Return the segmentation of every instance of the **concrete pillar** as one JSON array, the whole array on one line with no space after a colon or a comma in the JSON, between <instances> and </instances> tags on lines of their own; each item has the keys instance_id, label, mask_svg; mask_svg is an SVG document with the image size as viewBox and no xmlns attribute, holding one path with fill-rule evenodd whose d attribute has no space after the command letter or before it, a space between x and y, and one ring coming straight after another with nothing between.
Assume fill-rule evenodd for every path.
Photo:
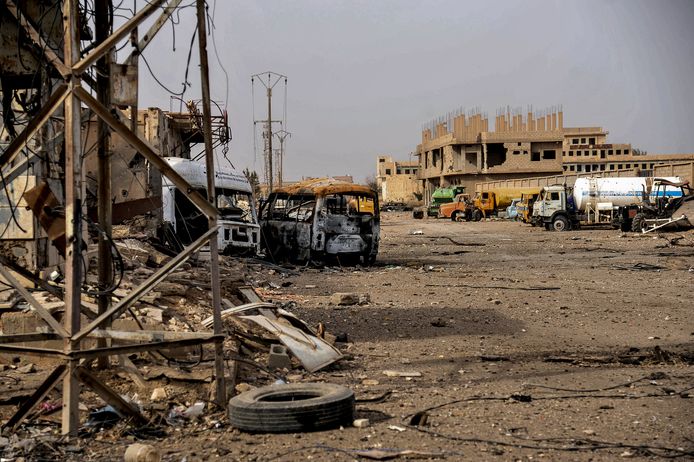
<instances>
[{"instance_id":1,"label":"concrete pillar","mask_svg":"<svg viewBox=\"0 0 694 462\"><path fill-rule=\"evenodd\" d=\"M483 167L483 171L486 173L488 167L487 166L487 143L482 143L482 151L483 161L482 163Z\"/></svg>"},{"instance_id":2,"label":"concrete pillar","mask_svg":"<svg viewBox=\"0 0 694 462\"><path fill-rule=\"evenodd\" d=\"M559 111L558 116L558 128L559 130L563 130L563 111Z\"/></svg>"}]
</instances>

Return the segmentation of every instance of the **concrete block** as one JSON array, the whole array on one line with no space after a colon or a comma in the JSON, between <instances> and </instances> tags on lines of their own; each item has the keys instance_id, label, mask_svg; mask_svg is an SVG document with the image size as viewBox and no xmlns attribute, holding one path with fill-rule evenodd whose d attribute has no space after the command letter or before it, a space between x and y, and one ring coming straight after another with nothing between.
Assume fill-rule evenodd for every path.
<instances>
[{"instance_id":1,"label":"concrete block","mask_svg":"<svg viewBox=\"0 0 694 462\"><path fill-rule=\"evenodd\" d=\"M287 348L283 345L276 344L271 346L270 353L268 359L268 368L273 369L291 369L291 360L287 353Z\"/></svg>"}]
</instances>

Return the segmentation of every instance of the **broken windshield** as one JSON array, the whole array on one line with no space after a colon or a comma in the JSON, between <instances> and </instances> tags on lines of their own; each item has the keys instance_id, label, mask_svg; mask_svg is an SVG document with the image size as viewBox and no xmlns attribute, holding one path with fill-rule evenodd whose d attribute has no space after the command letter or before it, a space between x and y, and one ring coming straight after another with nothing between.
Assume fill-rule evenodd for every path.
<instances>
[{"instance_id":1,"label":"broken windshield","mask_svg":"<svg viewBox=\"0 0 694 462\"><path fill-rule=\"evenodd\" d=\"M240 192L231 190L217 189L216 205L223 219L229 219L251 223L253 220L251 203L252 199L250 193Z\"/></svg>"}]
</instances>

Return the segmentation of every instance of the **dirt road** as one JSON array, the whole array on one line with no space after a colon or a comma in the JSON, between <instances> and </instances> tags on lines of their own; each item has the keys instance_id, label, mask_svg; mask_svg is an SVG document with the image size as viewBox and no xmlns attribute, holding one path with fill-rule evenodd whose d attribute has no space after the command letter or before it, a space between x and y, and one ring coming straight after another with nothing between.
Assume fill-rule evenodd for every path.
<instances>
[{"instance_id":1,"label":"dirt road","mask_svg":"<svg viewBox=\"0 0 694 462\"><path fill-rule=\"evenodd\" d=\"M694 386L692 363L694 332L692 305L694 273L694 236L691 232L673 246L664 238L593 229L562 233L548 232L512 222L455 223L447 220L413 220L406 214L385 214L382 225L383 238L378 266L365 270L332 272L308 270L290 280L295 284L284 291L304 298L296 312L312 323L323 322L332 333L347 333L354 360L343 363L339 372L320 374L325 380L352 386L358 397L395 391L383 404L358 405L359 413L373 421L372 427L289 437L266 437L268 449L252 448L261 460L297 446L323 444L338 448L384 447L454 453L449 459L510 460L545 457L549 460L612 460L620 456L650 458L640 446L694 449L691 439L693 405L687 393L677 393ZM331 307L328 298L333 292L364 292L371 296L370 305L345 308ZM431 411L424 432L405 427L408 417L419 410L456 400L467 400ZM347 455L316 449L297 452L279 460L305 460L313 453L314 460L352 460ZM388 378L383 370L421 371L421 378ZM579 452L539 448L580 448L616 445L613 449ZM466 439L496 441L504 445L461 441ZM402 432L388 428L393 425L407 429Z\"/></svg>"},{"instance_id":2,"label":"dirt road","mask_svg":"<svg viewBox=\"0 0 694 462\"><path fill-rule=\"evenodd\" d=\"M375 267L304 269L282 280L289 287L263 290L264 297L279 302L296 301L295 312L312 325L322 322L332 334L347 334L346 360L318 374L290 374L292 381L326 381L350 386L359 400L386 395L382 401L357 404L358 417L370 419L370 426L313 433L281 435L249 435L225 426L206 424L168 429L168 437L154 443L164 450L164 460L319 460L348 461L358 459L350 450L370 448L410 449L433 454L427 460L552 460L605 461L626 458L653 460L675 456L692 459L693 400L689 397L694 383L694 322L692 317L694 270L694 232L646 236L597 229L560 233L548 232L513 222L456 223L446 220L414 220L404 213L388 213L383 216L381 253ZM102 440L83 441L79 460L120 460L128 439L106 434ZM333 292L368 293L370 304L337 308L328 301ZM411 415L427 410L427 425L409 426ZM387 377L384 370L420 373L419 377ZM269 381L255 371L246 380L255 387ZM280 279L276 272L269 271L266 280Z\"/></svg>"}]
</instances>

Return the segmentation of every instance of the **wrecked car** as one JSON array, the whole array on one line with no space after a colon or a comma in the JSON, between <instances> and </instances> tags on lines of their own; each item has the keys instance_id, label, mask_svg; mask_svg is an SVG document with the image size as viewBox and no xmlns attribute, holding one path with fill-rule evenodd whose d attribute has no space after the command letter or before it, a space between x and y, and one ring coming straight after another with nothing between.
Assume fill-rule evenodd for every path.
<instances>
[{"instance_id":1,"label":"wrecked car","mask_svg":"<svg viewBox=\"0 0 694 462\"><path fill-rule=\"evenodd\" d=\"M234 170L225 168L216 168L215 173L215 204L220 214L218 220L220 228L218 235L218 249L226 255L258 254L260 243L260 231L250 183L244 175ZM162 196L163 214L160 229L160 239L178 251L201 236L209 229L207 217L165 177L162 177ZM207 198L207 187L206 166L202 163L182 158L166 157L168 164L199 193Z\"/></svg>"},{"instance_id":2,"label":"wrecked car","mask_svg":"<svg viewBox=\"0 0 694 462\"><path fill-rule=\"evenodd\" d=\"M329 258L337 258L341 264L349 264L361 261L366 265L374 263L378 252L380 229L379 208L377 194L368 187L327 178L302 182L272 191L260 210L260 222L263 247L270 258L274 260L310 261L319 262Z\"/></svg>"}]
</instances>

